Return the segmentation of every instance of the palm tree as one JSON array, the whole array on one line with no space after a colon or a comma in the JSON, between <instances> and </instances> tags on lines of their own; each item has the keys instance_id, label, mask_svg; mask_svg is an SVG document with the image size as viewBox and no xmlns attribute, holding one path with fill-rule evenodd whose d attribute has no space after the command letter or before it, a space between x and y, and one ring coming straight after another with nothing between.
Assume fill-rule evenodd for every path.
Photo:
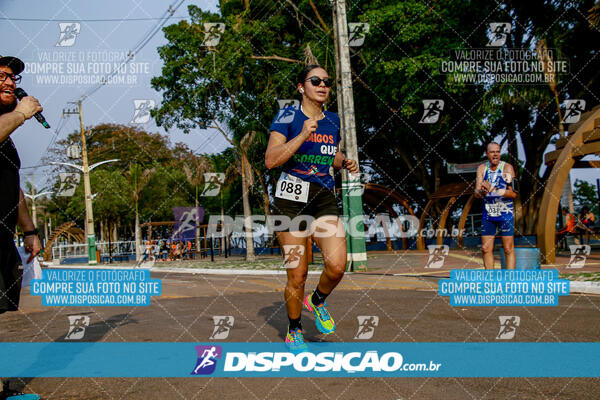
<instances>
[{"instance_id":1,"label":"palm tree","mask_svg":"<svg viewBox=\"0 0 600 400\"><path fill-rule=\"evenodd\" d=\"M215 171L211 162L206 156L197 157L194 154L191 158L191 164L183 164L183 168L186 175L187 180L190 185L194 186L195 190L195 207L198 207L199 186L204 183L204 173ZM200 228L197 222L195 238L196 251L198 252L200 248Z\"/></svg>"},{"instance_id":2,"label":"palm tree","mask_svg":"<svg viewBox=\"0 0 600 400\"><path fill-rule=\"evenodd\" d=\"M589 10L588 11L588 20L590 24L591 27L600 27L600 2L596 2L596 4Z\"/></svg>"},{"instance_id":3,"label":"palm tree","mask_svg":"<svg viewBox=\"0 0 600 400\"><path fill-rule=\"evenodd\" d=\"M131 193L135 204L135 234L136 256L136 260L139 260L141 256L141 232L139 218L139 201L142 190L148 183L156 171L154 167L150 169L145 169L139 164L131 162L127 176L130 186Z\"/></svg>"},{"instance_id":4,"label":"palm tree","mask_svg":"<svg viewBox=\"0 0 600 400\"><path fill-rule=\"evenodd\" d=\"M246 261L255 261L256 257L255 258L252 230L252 223L250 218L251 210L248 194L249 189L254 185L253 172L252 167L248 159L248 151L256 136L256 131L250 131L243 136L238 147L241 160L242 195L244 215L244 223L247 249L246 256Z\"/></svg>"}]
</instances>

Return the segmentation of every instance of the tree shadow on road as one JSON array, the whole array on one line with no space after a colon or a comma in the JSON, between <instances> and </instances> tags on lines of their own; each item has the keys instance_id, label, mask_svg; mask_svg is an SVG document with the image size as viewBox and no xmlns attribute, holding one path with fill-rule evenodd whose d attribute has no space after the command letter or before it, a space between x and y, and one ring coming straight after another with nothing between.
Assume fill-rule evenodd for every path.
<instances>
[{"instance_id":1,"label":"tree shadow on road","mask_svg":"<svg viewBox=\"0 0 600 400\"><path fill-rule=\"evenodd\" d=\"M40 350L36 360L24 370L28 371L34 371L34 376L41 376L66 367L79 355L98 342L102 342L104 337L110 332L122 326L132 323L137 323L137 320L133 319L130 314L117 314L104 320L92 323L85 328L85 334L82 340L72 340L66 339L68 332L63 333L47 346ZM89 346L73 346L71 351L61 353L61 357L56 357L56 352L53 348L53 344L58 342L79 343L89 343ZM7 378L11 383L11 389L25 392L25 387L29 385L36 377L29 377L27 378ZM91 312L86 313L76 313L79 315L94 314ZM21 372L15 375L18 376L23 374ZM48 360L53 360L49 364Z\"/></svg>"}]
</instances>

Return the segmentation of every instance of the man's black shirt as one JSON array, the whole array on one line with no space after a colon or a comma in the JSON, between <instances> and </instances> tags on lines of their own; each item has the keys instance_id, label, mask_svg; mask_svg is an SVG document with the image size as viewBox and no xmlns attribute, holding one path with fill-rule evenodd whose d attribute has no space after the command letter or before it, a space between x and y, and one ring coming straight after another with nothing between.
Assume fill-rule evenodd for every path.
<instances>
[{"instance_id":1,"label":"man's black shirt","mask_svg":"<svg viewBox=\"0 0 600 400\"><path fill-rule=\"evenodd\" d=\"M0 143L0 239L10 238L12 240L15 230L17 222L20 184L19 169L21 164L15 145L10 137Z\"/></svg>"}]
</instances>

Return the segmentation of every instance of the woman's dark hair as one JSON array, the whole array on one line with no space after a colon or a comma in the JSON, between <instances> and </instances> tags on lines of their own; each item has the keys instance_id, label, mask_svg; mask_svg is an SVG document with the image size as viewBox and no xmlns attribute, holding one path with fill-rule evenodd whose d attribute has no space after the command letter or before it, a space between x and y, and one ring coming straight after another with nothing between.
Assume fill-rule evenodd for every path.
<instances>
[{"instance_id":1,"label":"woman's dark hair","mask_svg":"<svg viewBox=\"0 0 600 400\"><path fill-rule=\"evenodd\" d=\"M319 65L315 64L311 64L302 69L298 77L298 82L296 83L304 83L306 80L310 72L315 69L320 68L324 68Z\"/></svg>"}]
</instances>

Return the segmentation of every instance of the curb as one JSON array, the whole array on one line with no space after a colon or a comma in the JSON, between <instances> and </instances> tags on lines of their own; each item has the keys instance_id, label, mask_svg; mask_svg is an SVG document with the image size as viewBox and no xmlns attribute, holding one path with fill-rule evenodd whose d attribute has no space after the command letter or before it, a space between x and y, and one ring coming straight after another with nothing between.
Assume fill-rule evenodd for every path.
<instances>
[{"instance_id":1,"label":"curb","mask_svg":"<svg viewBox=\"0 0 600 400\"><path fill-rule=\"evenodd\" d=\"M594 281L570 281L570 293L577 293L596 294L600 294L600 282Z\"/></svg>"},{"instance_id":2,"label":"curb","mask_svg":"<svg viewBox=\"0 0 600 400\"><path fill-rule=\"evenodd\" d=\"M284 270L261 270L239 269L208 269L186 268L154 268L150 268L151 272L185 273L192 274L202 274L225 275L284 275L288 273ZM308 274L321 274L321 271L308 271Z\"/></svg>"},{"instance_id":3,"label":"curb","mask_svg":"<svg viewBox=\"0 0 600 400\"><path fill-rule=\"evenodd\" d=\"M89 265L78 266L50 265L46 268L53 269L148 269L152 272L178 273L191 274L202 274L225 275L285 275L286 271L282 269L280 270L262 270L240 269L212 269L190 268L167 268L153 267L149 268L139 267L135 267L123 265L122 266L116 265L97 267L99 266L87 266ZM321 270L317 271L308 271L308 274L321 274Z\"/></svg>"}]
</instances>

